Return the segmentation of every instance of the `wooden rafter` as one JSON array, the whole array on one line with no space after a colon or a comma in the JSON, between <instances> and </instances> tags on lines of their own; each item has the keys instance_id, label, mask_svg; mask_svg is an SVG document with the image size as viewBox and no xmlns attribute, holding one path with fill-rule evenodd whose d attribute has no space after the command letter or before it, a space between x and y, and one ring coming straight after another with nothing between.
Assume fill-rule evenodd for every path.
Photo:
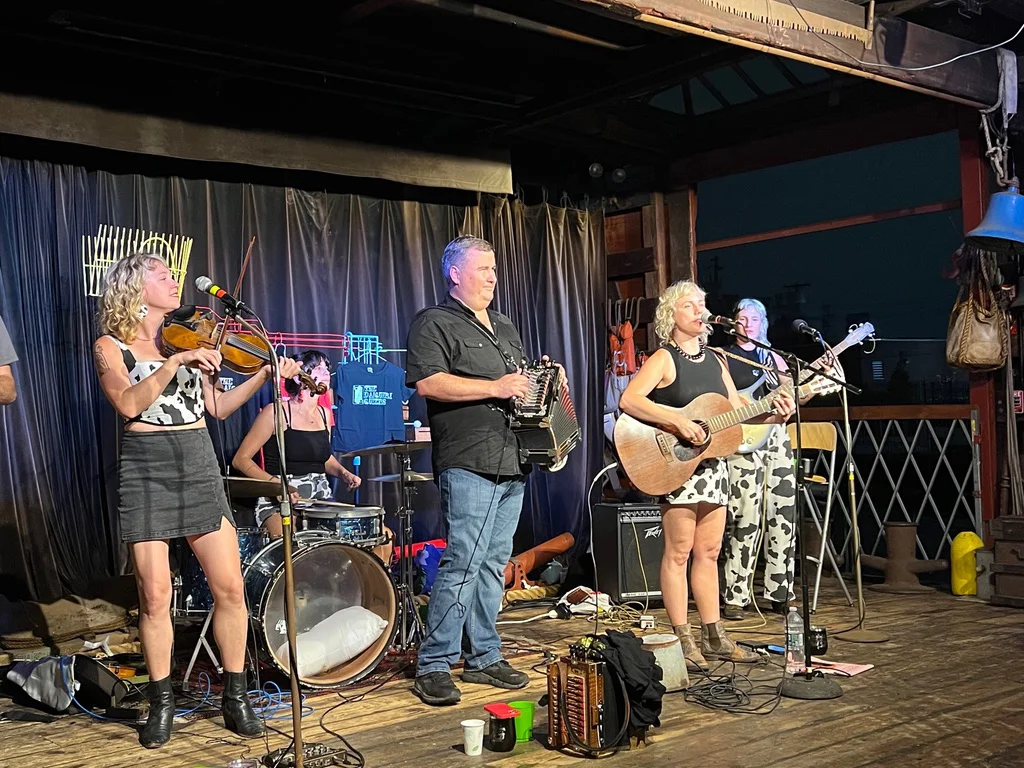
<instances>
[{"instance_id":1,"label":"wooden rafter","mask_svg":"<svg viewBox=\"0 0 1024 768\"><path fill-rule=\"evenodd\" d=\"M397 4L401 0L359 0L343 11L339 15L339 19L344 23L349 24L357 22L386 8L389 6Z\"/></svg>"},{"instance_id":2,"label":"wooden rafter","mask_svg":"<svg viewBox=\"0 0 1024 768\"><path fill-rule=\"evenodd\" d=\"M745 70L740 63L733 62L730 67L740 78L754 94L756 98L762 98L766 96L765 92L761 88Z\"/></svg>"},{"instance_id":3,"label":"wooden rafter","mask_svg":"<svg viewBox=\"0 0 1024 768\"><path fill-rule=\"evenodd\" d=\"M778 72L783 76L791 87L796 88L801 88L804 84L781 59L773 55L766 57Z\"/></svg>"},{"instance_id":4,"label":"wooden rafter","mask_svg":"<svg viewBox=\"0 0 1024 768\"><path fill-rule=\"evenodd\" d=\"M723 108L729 108L731 103L722 93L708 78L704 73L696 74L696 79L711 95Z\"/></svg>"},{"instance_id":5,"label":"wooden rafter","mask_svg":"<svg viewBox=\"0 0 1024 768\"><path fill-rule=\"evenodd\" d=\"M698 0L576 0L579 4L618 10L638 24L665 28L814 64L974 107L986 107L996 103L999 78L997 52L980 45L893 17L876 19L870 48L856 41L798 29L778 28L715 8ZM827 9L829 4L848 5L844 0L817 0L820 6ZM963 57L939 67L930 66Z\"/></svg>"},{"instance_id":6,"label":"wooden rafter","mask_svg":"<svg viewBox=\"0 0 1024 768\"><path fill-rule=\"evenodd\" d=\"M578 81L567 82L563 90L540 99L531 100L520 108L519 118L510 122L506 128L489 131L488 135L492 138L508 133L524 130L581 109L619 101L660 88L672 85L714 67L726 64L735 57L735 52L725 46L706 46L690 47L675 39L660 43L651 50L625 56L618 69L625 74L621 77L604 82L595 88L581 88ZM588 81L594 82L594 73L588 73Z\"/></svg>"}]
</instances>

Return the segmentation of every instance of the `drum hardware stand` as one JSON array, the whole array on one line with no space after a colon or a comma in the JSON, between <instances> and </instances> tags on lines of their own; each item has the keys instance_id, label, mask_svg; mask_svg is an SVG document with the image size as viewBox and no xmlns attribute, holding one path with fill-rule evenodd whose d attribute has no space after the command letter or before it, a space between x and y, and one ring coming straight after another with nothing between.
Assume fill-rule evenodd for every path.
<instances>
[{"instance_id":1,"label":"drum hardware stand","mask_svg":"<svg viewBox=\"0 0 1024 768\"><path fill-rule=\"evenodd\" d=\"M182 683L182 690L186 692L189 690L189 680L201 648L205 649L218 674L223 674L223 668L219 661L215 652L206 637L212 620L212 609L206 615L200 634L194 649ZM183 583L180 573L174 575L172 582L172 625L180 619L189 624L193 623L183 611L180 603Z\"/></svg>"},{"instance_id":2,"label":"drum hardware stand","mask_svg":"<svg viewBox=\"0 0 1024 768\"><path fill-rule=\"evenodd\" d=\"M194 649L182 683L182 690L186 693L189 689L189 681L195 664L201 649L204 648L212 661L218 673L222 675L224 670L206 636L212 621L213 611L209 610L206 615L199 638L197 641Z\"/></svg>"},{"instance_id":3,"label":"drum hardware stand","mask_svg":"<svg viewBox=\"0 0 1024 768\"><path fill-rule=\"evenodd\" d=\"M401 485L401 505L398 512L397 543L400 555L399 564L399 604L400 624L398 646L400 650L405 651L417 646L423 635L424 628L415 603L413 586L415 570L414 560L411 552L413 536L412 518L413 512L413 497L415 493L415 484L407 481L407 474L412 472L410 451L405 451L402 456L400 485Z\"/></svg>"},{"instance_id":4,"label":"drum hardware stand","mask_svg":"<svg viewBox=\"0 0 1024 768\"><path fill-rule=\"evenodd\" d=\"M296 625L293 561L293 538L292 509L287 478L281 388L278 384L280 378L278 357L273 345L261 330L241 317L241 313L233 308L227 308L226 315L236 321L247 331L267 344L272 372L271 389L273 396L275 420L275 438L278 445L280 461L281 502L280 509L283 532L283 560L285 580L285 613L288 642L288 667L291 695L293 751L295 768L303 768L303 757L301 697L299 686L295 623Z\"/></svg>"}]
</instances>

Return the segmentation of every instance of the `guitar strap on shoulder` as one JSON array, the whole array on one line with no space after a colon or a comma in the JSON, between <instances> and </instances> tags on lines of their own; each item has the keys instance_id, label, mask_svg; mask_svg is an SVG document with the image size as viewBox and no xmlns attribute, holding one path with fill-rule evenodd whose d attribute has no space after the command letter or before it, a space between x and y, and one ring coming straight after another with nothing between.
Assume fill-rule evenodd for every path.
<instances>
[{"instance_id":1,"label":"guitar strap on shoulder","mask_svg":"<svg viewBox=\"0 0 1024 768\"><path fill-rule=\"evenodd\" d=\"M737 360L751 367L773 372L777 375L785 375L786 372L780 371L773 367L754 362L746 358L727 351L721 348L707 347L717 354Z\"/></svg>"}]
</instances>

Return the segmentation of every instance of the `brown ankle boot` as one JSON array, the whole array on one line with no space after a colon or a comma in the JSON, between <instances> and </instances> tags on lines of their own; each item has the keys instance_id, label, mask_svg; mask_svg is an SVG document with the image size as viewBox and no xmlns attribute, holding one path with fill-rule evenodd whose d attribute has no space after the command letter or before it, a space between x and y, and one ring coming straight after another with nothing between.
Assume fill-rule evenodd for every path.
<instances>
[{"instance_id":1,"label":"brown ankle boot","mask_svg":"<svg viewBox=\"0 0 1024 768\"><path fill-rule=\"evenodd\" d=\"M757 663L761 658L755 653L739 646L728 636L721 620L709 625L703 624L701 631L701 642L700 649L704 657L740 663Z\"/></svg>"},{"instance_id":2,"label":"brown ankle boot","mask_svg":"<svg viewBox=\"0 0 1024 768\"><path fill-rule=\"evenodd\" d=\"M689 625L680 625L673 627L674 632L680 639L683 655L689 665L700 671L707 671L709 666L697 644L693 638Z\"/></svg>"}]
</instances>

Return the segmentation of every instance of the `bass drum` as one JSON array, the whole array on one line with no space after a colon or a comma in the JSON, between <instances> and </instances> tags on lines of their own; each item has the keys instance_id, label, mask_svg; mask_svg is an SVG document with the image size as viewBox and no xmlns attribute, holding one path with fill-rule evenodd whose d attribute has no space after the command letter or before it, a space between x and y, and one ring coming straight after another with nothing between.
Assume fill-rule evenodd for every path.
<instances>
[{"instance_id":1,"label":"bass drum","mask_svg":"<svg viewBox=\"0 0 1024 768\"><path fill-rule=\"evenodd\" d=\"M369 551L339 541L323 531L296 531L292 552L296 621L295 629L300 655L304 647L300 636L347 608L360 606L380 618L387 626L365 650L333 667L312 675L298 676L301 684L315 688L341 687L356 682L370 673L381 661L391 644L397 631L398 591L379 558ZM246 595L255 632L258 653L263 660L288 675L284 558L283 540L277 539L254 556L244 574ZM315 649L330 654L333 649L321 647L322 632ZM300 659L300 672L305 658Z\"/></svg>"}]
</instances>

